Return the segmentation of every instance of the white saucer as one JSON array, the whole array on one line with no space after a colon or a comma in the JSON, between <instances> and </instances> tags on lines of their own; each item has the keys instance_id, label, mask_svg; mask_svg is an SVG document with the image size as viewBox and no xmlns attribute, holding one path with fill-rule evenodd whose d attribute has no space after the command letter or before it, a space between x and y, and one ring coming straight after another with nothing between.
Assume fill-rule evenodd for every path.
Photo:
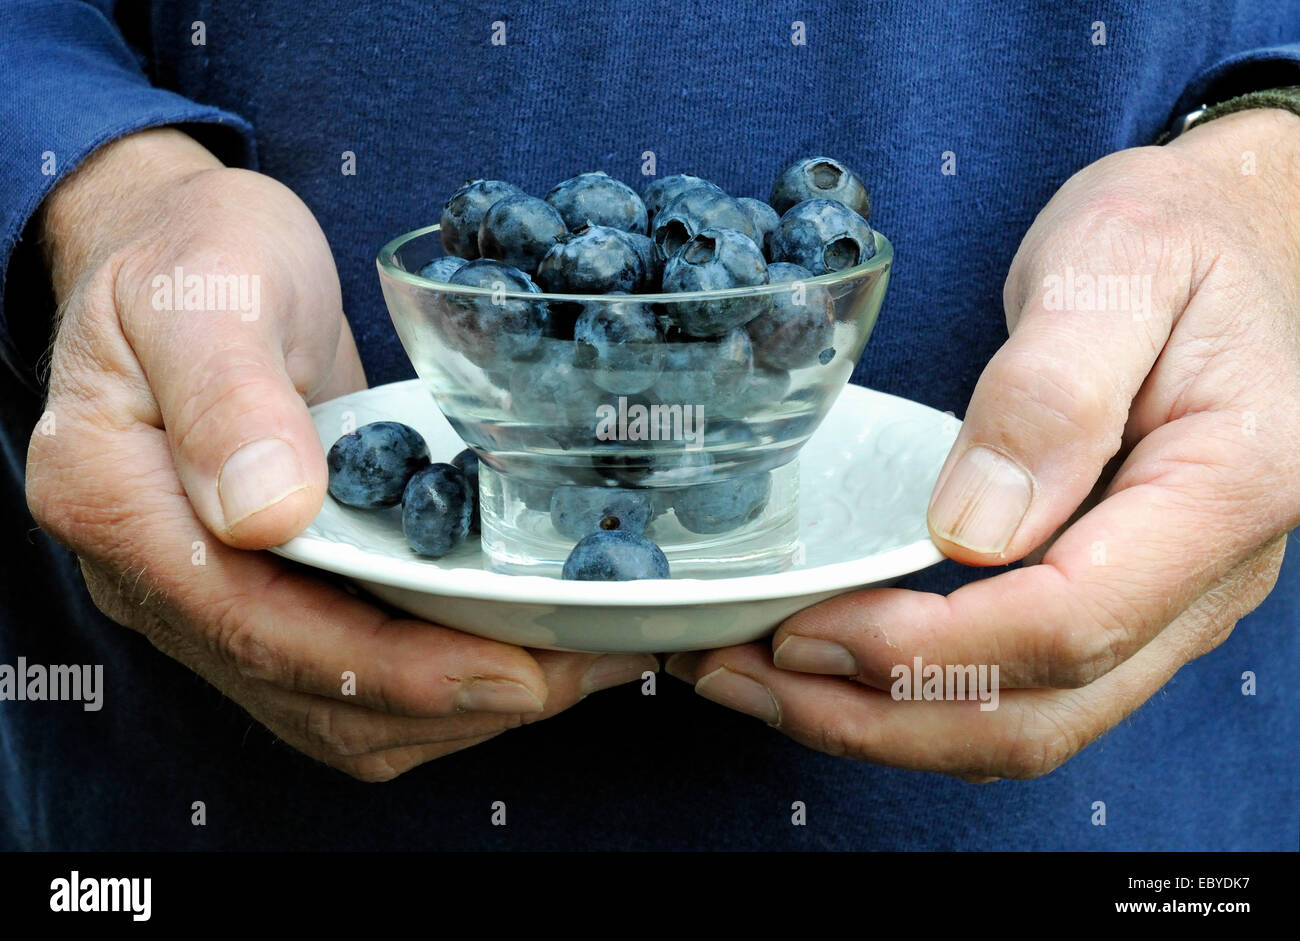
<instances>
[{"instance_id":1,"label":"white saucer","mask_svg":"<svg viewBox=\"0 0 1300 941\"><path fill-rule=\"evenodd\" d=\"M596 651L665 652L726 646L761 638L797 610L858 587L883 584L936 563L943 557L928 537L925 514L932 487L961 423L952 416L901 398L849 384L800 455L800 563L782 573L732 578L600 583L486 572L477 540L438 561L420 557L407 548L400 528L400 510L366 511L347 508L327 497L319 516L303 534L272 551L298 562L344 575L374 595L418 617L483 636L527 647ZM324 448L332 446L350 418L353 427L384 419L405 422L424 435L435 461L448 461L464 447L418 379L353 393L311 409Z\"/></svg>"}]
</instances>

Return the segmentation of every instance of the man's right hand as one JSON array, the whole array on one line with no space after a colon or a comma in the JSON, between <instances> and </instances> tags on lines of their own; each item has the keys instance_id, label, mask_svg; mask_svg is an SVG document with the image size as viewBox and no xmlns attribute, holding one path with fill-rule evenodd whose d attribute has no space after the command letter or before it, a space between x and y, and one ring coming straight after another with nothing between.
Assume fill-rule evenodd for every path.
<instances>
[{"instance_id":1,"label":"man's right hand","mask_svg":"<svg viewBox=\"0 0 1300 941\"><path fill-rule=\"evenodd\" d=\"M204 677L288 744L359 779L379 781L570 706L592 691L635 680L659 665L652 655L596 655L531 651L388 613L267 553L253 551L288 541L316 517L327 490L326 460L306 406L366 387L365 377L342 309L338 278L328 244L310 211L292 192L266 176L226 167L178 130L160 129L133 134L101 149L51 194L43 208L43 235L60 314L51 352L47 415L32 437L27 462L27 499L34 517L47 532L77 552L93 601L109 618L143 633L156 647ZM189 274L258 278L258 310L168 310L153 281L178 269ZM346 671L355 673L355 694L344 695Z\"/></svg>"}]
</instances>

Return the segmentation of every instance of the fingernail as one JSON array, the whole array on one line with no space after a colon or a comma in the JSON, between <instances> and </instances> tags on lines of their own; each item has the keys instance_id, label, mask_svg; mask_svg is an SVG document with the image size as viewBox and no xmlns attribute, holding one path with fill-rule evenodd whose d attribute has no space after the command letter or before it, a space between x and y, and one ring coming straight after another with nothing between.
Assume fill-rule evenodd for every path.
<instances>
[{"instance_id":1,"label":"fingernail","mask_svg":"<svg viewBox=\"0 0 1300 941\"><path fill-rule=\"evenodd\" d=\"M690 651L672 653L664 663L663 671L683 682L694 683L694 670L699 658L699 653Z\"/></svg>"},{"instance_id":2,"label":"fingernail","mask_svg":"<svg viewBox=\"0 0 1300 941\"><path fill-rule=\"evenodd\" d=\"M228 529L256 513L279 502L290 494L308 486L300 460L292 447L280 438L268 437L246 443L227 459L218 476L218 493Z\"/></svg>"},{"instance_id":3,"label":"fingernail","mask_svg":"<svg viewBox=\"0 0 1300 941\"><path fill-rule=\"evenodd\" d=\"M1008 546L1029 506L1032 490L1030 478L1025 470L1004 456L986 447L976 446L967 450L951 470L942 488L931 504L929 515L930 524L936 534L973 552L984 553L1000 553Z\"/></svg>"},{"instance_id":4,"label":"fingernail","mask_svg":"<svg viewBox=\"0 0 1300 941\"><path fill-rule=\"evenodd\" d=\"M642 679L644 672L657 672L659 668L658 658L650 654L629 655L607 654L594 660L585 672L580 685L582 695L588 695L594 692Z\"/></svg>"},{"instance_id":5,"label":"fingernail","mask_svg":"<svg viewBox=\"0 0 1300 941\"><path fill-rule=\"evenodd\" d=\"M541 712L544 707L542 701L528 688L514 681L501 679L475 679L463 685L456 695L456 707L459 711L470 712L478 711L508 713Z\"/></svg>"},{"instance_id":6,"label":"fingernail","mask_svg":"<svg viewBox=\"0 0 1300 941\"><path fill-rule=\"evenodd\" d=\"M781 669L807 673L850 676L858 674L858 669L855 658L847 648L833 641L791 634L776 649L773 656L774 665Z\"/></svg>"},{"instance_id":7,"label":"fingernail","mask_svg":"<svg viewBox=\"0 0 1300 941\"><path fill-rule=\"evenodd\" d=\"M751 678L722 667L701 678L695 685L696 692L703 697L732 709L762 720L770 725L779 725L781 718L780 708L773 694L764 686Z\"/></svg>"}]
</instances>

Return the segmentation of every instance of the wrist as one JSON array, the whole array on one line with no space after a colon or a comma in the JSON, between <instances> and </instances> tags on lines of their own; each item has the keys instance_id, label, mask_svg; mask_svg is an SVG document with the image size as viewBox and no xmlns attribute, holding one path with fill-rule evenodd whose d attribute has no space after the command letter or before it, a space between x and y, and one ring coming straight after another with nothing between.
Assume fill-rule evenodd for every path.
<instances>
[{"instance_id":1,"label":"wrist","mask_svg":"<svg viewBox=\"0 0 1300 941\"><path fill-rule=\"evenodd\" d=\"M1300 249L1300 116L1281 108L1257 108L1227 114L1194 127L1165 146L1172 151L1178 152L1201 168L1207 179L1222 185L1223 209L1234 208L1251 215L1254 227L1273 220L1288 243Z\"/></svg>"},{"instance_id":2,"label":"wrist","mask_svg":"<svg viewBox=\"0 0 1300 941\"><path fill-rule=\"evenodd\" d=\"M56 297L61 300L83 272L129 239L157 213L161 194L195 175L224 166L212 154L183 132L172 128L153 128L126 136L101 147L51 192L40 208L38 226Z\"/></svg>"},{"instance_id":3,"label":"wrist","mask_svg":"<svg viewBox=\"0 0 1300 941\"><path fill-rule=\"evenodd\" d=\"M1280 168L1289 172L1296 170L1295 155L1300 154L1300 116L1288 110L1269 107L1238 111L1197 124L1164 146L1194 157L1208 157L1214 160L1228 160L1240 173L1243 155L1256 154L1256 168L1267 164L1264 158L1279 155L1286 157L1286 163Z\"/></svg>"}]
</instances>

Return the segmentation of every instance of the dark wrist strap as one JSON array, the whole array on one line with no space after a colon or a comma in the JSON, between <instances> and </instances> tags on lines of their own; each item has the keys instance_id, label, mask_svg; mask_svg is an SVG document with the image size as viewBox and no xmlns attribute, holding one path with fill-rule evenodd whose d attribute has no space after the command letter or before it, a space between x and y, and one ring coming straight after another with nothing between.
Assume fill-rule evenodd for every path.
<instances>
[{"instance_id":1,"label":"dark wrist strap","mask_svg":"<svg viewBox=\"0 0 1300 941\"><path fill-rule=\"evenodd\" d=\"M1225 115L1256 108L1278 108L1289 111L1300 117L1300 85L1247 93L1211 106L1206 106L1179 119L1171 129L1166 131L1156 140L1155 144L1164 144L1194 127Z\"/></svg>"}]
</instances>

